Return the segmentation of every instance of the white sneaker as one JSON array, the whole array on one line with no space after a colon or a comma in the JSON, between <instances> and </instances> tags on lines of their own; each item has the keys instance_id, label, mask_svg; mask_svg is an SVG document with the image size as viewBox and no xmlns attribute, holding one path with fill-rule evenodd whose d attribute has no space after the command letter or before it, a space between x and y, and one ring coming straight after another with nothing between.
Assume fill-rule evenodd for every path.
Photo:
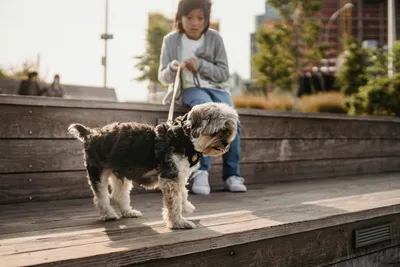
<instances>
[{"instance_id":1,"label":"white sneaker","mask_svg":"<svg viewBox=\"0 0 400 267\"><path fill-rule=\"evenodd\" d=\"M235 176L231 176L224 182L224 186L225 190L228 190L232 192L243 192L247 191L247 187L244 184L244 179L241 177Z\"/></svg>"},{"instance_id":2,"label":"white sneaker","mask_svg":"<svg viewBox=\"0 0 400 267\"><path fill-rule=\"evenodd\" d=\"M208 172L203 170L197 170L197 171L193 173L193 179L194 179L191 191L196 194L202 195L206 195L210 194L210 188L208 180Z\"/></svg>"}]
</instances>

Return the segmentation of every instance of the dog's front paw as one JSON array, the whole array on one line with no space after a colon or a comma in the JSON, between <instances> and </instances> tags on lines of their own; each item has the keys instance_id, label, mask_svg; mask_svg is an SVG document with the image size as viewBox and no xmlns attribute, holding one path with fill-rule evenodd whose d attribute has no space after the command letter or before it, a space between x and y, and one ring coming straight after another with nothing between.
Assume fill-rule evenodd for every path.
<instances>
[{"instance_id":1,"label":"dog's front paw","mask_svg":"<svg viewBox=\"0 0 400 267\"><path fill-rule=\"evenodd\" d=\"M194 212L195 211L195 207L192 203L188 201L189 202L185 202L183 205L183 211L185 214L189 214Z\"/></svg>"},{"instance_id":2,"label":"dog's front paw","mask_svg":"<svg viewBox=\"0 0 400 267\"><path fill-rule=\"evenodd\" d=\"M142 216L142 213L141 212L137 210L131 209L132 210L124 211L122 214L123 217L128 218L137 218Z\"/></svg>"},{"instance_id":3,"label":"dog's front paw","mask_svg":"<svg viewBox=\"0 0 400 267\"><path fill-rule=\"evenodd\" d=\"M111 221L120 219L120 215L119 217L115 212L116 211L109 211L105 213L100 215L100 220L105 221Z\"/></svg>"},{"instance_id":4,"label":"dog's front paw","mask_svg":"<svg viewBox=\"0 0 400 267\"><path fill-rule=\"evenodd\" d=\"M167 227L171 229L191 229L196 228L196 227L194 223L190 221L185 219L183 219L173 222L169 222L167 223Z\"/></svg>"}]
</instances>

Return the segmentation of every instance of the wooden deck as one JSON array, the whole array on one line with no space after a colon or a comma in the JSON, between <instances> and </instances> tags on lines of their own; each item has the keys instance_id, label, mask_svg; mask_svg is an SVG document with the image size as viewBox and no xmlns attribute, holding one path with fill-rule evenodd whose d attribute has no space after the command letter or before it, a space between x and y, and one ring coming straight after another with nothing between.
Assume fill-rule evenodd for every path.
<instances>
[{"instance_id":1,"label":"wooden deck","mask_svg":"<svg viewBox=\"0 0 400 267\"><path fill-rule=\"evenodd\" d=\"M188 217L196 222L197 228L193 230L179 230L173 231L166 228L161 220L161 195L157 193L132 195L132 206L142 212L144 217L137 219L123 219L113 222L100 222L90 198L57 201L0 205L0 265L4 267L37 265L44 266L267 266L327 266L341 260L374 252L388 246L398 250L400 242L400 173L392 173L366 176L297 181L259 186L250 186L249 191L245 193L214 192L208 196L191 195L190 199L196 207L196 211ZM356 249L352 248L352 231L357 228L369 227L383 223L392 223L393 239L366 248Z\"/></svg>"}]
</instances>

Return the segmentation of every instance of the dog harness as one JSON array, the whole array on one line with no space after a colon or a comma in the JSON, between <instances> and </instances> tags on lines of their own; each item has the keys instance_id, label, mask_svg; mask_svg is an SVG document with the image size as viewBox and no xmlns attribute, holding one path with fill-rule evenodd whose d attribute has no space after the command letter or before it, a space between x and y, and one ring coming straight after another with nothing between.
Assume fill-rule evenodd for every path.
<instances>
[{"instance_id":1,"label":"dog harness","mask_svg":"<svg viewBox=\"0 0 400 267\"><path fill-rule=\"evenodd\" d=\"M188 136L188 132L185 131L183 123L187 119L187 114L186 114L175 120L173 123L170 123L170 127L172 128L173 136L173 144L175 152L181 153L185 157L187 157L191 168L198 163L203 156L200 152L196 151L193 144L190 139L190 136Z\"/></svg>"}]
</instances>

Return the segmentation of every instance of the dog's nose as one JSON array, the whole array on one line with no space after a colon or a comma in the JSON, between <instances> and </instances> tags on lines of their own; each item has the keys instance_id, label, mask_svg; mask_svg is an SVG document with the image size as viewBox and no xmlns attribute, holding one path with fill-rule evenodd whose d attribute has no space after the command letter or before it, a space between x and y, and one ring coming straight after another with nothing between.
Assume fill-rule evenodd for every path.
<instances>
[{"instance_id":1,"label":"dog's nose","mask_svg":"<svg viewBox=\"0 0 400 267\"><path fill-rule=\"evenodd\" d=\"M222 147L227 147L228 146L228 142L227 141L223 141L220 143L224 146Z\"/></svg>"}]
</instances>

